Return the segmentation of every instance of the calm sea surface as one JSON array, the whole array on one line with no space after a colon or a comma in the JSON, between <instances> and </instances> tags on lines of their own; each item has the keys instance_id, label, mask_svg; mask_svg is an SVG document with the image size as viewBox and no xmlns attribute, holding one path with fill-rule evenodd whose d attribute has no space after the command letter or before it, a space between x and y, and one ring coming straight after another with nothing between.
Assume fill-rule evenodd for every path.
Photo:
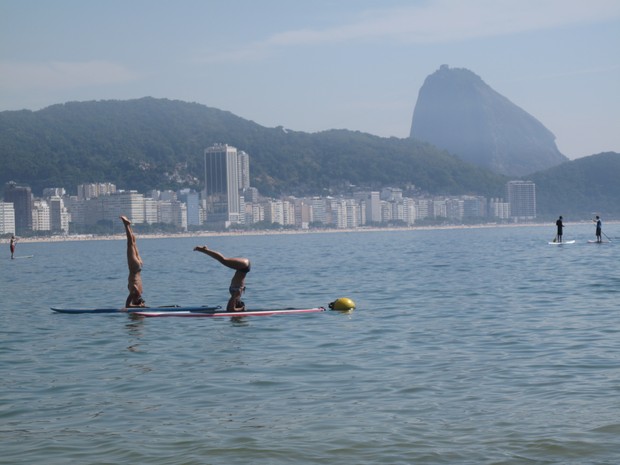
<instances>
[{"instance_id":1,"label":"calm sea surface","mask_svg":"<svg viewBox=\"0 0 620 465\"><path fill-rule=\"evenodd\" d=\"M594 235L593 225L568 226L564 238L578 240L575 245L549 246L555 227L540 227L401 231L158 239L137 238L144 263L145 299L152 305L181 304L225 304L231 272L208 257L191 250L203 242L229 256L247 256L253 261L244 299L250 308L325 306L337 297L351 297L359 307L352 314L329 313L232 319L133 319L125 315L54 315L49 306L122 306L126 296L125 242L121 240L18 244L16 256L35 255L29 259L9 260L8 244L2 243L0 266L0 464L164 464L620 464L620 225L605 225L613 244L587 244Z\"/></svg>"}]
</instances>

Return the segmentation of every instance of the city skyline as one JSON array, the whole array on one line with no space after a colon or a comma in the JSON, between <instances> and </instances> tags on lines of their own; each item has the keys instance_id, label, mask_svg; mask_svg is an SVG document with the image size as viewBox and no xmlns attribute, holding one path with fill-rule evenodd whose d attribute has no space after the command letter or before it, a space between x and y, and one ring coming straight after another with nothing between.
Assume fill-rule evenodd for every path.
<instances>
[{"instance_id":1,"label":"city skyline","mask_svg":"<svg viewBox=\"0 0 620 465\"><path fill-rule=\"evenodd\" d=\"M201 200L199 194L190 188L177 191L164 191L154 190L144 194L131 190L117 190L113 183L92 183L78 185L78 196L67 196L64 188L46 188L47 197L35 198L26 187L18 186L18 190L29 193L30 214L33 219L31 225L17 232L23 234L29 231L47 231L64 234L75 233L72 229L98 224L102 221L114 223L121 214L129 217L134 224L171 224L185 232L192 226L221 224L226 228L255 224L268 223L307 229L314 223L337 228L355 228L368 225L383 226L396 222L408 226L427 219L442 219L453 222L474 221L482 223L488 220L522 222L531 222L537 216L511 216L511 203L503 199L469 195L453 196L430 196L406 197L401 188L384 188L380 191L360 191L352 196L321 197L317 196L300 198L288 196L278 199L259 196L254 188L248 187L239 193L237 198L241 212L235 211L236 216L227 216L228 221L216 213L214 220L208 221L208 197ZM22 199L16 210L10 202L0 202L0 230L5 234L16 232L15 217L26 214L22 211L26 202ZM520 208L517 204L523 200L515 199L517 212ZM224 153L231 148L224 146ZM7 226L12 220L13 228ZM527 182L531 189L535 185ZM199 220L188 221L191 217Z\"/></svg>"}]
</instances>

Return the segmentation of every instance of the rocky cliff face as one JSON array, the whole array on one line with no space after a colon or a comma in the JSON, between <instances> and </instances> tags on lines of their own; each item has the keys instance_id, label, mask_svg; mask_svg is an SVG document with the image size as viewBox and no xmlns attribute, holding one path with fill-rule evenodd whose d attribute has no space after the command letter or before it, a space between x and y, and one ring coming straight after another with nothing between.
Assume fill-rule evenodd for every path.
<instances>
[{"instance_id":1,"label":"rocky cliff face","mask_svg":"<svg viewBox=\"0 0 620 465\"><path fill-rule=\"evenodd\" d=\"M466 69L450 68L443 64L439 70L427 77L420 90L413 116L410 137L425 141L450 152L464 160L507 176L522 176L558 165L568 160L557 148L554 135L532 116L489 87L479 76Z\"/></svg>"}]
</instances>

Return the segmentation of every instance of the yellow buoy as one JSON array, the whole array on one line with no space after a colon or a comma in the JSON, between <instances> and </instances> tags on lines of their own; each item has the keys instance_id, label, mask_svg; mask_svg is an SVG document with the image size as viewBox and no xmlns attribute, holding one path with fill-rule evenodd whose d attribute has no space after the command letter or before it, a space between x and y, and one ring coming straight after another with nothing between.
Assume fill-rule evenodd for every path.
<instances>
[{"instance_id":1,"label":"yellow buoy","mask_svg":"<svg viewBox=\"0 0 620 465\"><path fill-rule=\"evenodd\" d=\"M355 302L349 298L343 298L339 298L333 302L329 303L329 308L333 310L337 310L344 311L352 310L356 308Z\"/></svg>"}]
</instances>

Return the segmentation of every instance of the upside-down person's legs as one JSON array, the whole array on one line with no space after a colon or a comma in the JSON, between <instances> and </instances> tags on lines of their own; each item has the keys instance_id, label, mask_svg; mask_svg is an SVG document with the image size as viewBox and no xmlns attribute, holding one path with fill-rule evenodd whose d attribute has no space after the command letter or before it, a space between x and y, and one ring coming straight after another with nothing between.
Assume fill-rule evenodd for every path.
<instances>
[{"instance_id":1,"label":"upside-down person's legs","mask_svg":"<svg viewBox=\"0 0 620 465\"><path fill-rule=\"evenodd\" d=\"M135 270L139 270L142 266L142 260L139 254L137 246L135 234L133 233L130 220L124 216L120 216L120 218L123 222L125 228L127 239L127 256L128 266L131 271Z\"/></svg>"},{"instance_id":2,"label":"upside-down person's legs","mask_svg":"<svg viewBox=\"0 0 620 465\"><path fill-rule=\"evenodd\" d=\"M222 254L216 251L210 249L206 246L198 246L194 248L195 251L199 251L213 258L222 264L230 268L238 271L247 269L250 263L248 259L244 258L231 258L223 256Z\"/></svg>"}]
</instances>

